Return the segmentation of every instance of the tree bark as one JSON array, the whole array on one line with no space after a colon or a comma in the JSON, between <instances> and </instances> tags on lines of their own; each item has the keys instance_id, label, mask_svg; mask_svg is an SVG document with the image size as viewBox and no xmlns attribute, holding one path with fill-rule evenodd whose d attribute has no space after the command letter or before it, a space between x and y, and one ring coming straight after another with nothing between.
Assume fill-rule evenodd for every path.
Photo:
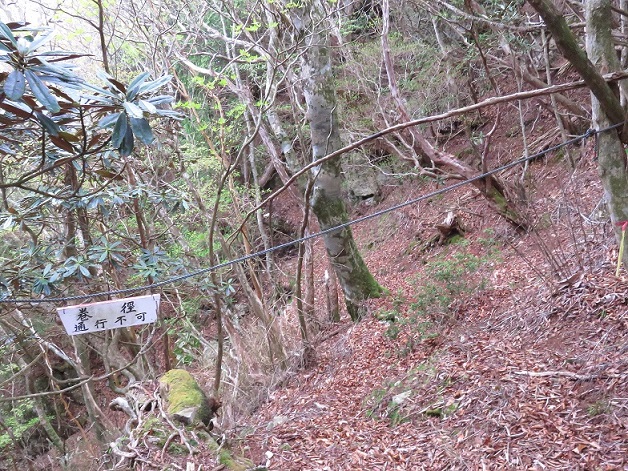
<instances>
[{"instance_id":1,"label":"tree bark","mask_svg":"<svg viewBox=\"0 0 628 471\"><path fill-rule=\"evenodd\" d=\"M612 125L621 123L625 121L625 113L618 98L601 74L611 71L602 69L601 73L578 44L575 36L571 31L563 16L549 0L528 0L529 4L536 10L543 19L548 29L552 33L555 42L562 55L573 65L587 85L599 103L599 107L605 114ZM608 34L610 35L611 10L609 5L607 18L600 18L609 30ZM587 10L592 3L598 5L593 9L598 9L600 5L608 2L587 2ZM620 130L623 142L628 142L628 133ZM589 27L593 25L587 21Z\"/></svg>"},{"instance_id":2,"label":"tree bark","mask_svg":"<svg viewBox=\"0 0 628 471\"><path fill-rule=\"evenodd\" d=\"M628 174L626 166L626 155L624 147L617 133L612 131L601 132L597 137L597 141L599 173L605 192L612 222L615 227L616 235L620 242L621 232L616 223L628 220ZM587 31L587 51L593 64L603 69L607 67L610 71L619 70L621 66L616 54L611 35L611 2L607 0L588 0L585 8ZM594 128L598 130L614 124L613 120L608 116L602 103L596 96L592 96L592 112ZM625 251L623 263L628 263L628 255Z\"/></svg>"},{"instance_id":3,"label":"tree bark","mask_svg":"<svg viewBox=\"0 0 628 471\"><path fill-rule=\"evenodd\" d=\"M312 159L316 160L342 147L339 131L334 80L330 51L330 40L328 31L323 29L325 13L322 5L310 0L305 4L301 17L294 21L305 40L305 48L301 60L304 98L307 106L307 117L310 127ZM346 306L352 320L357 321L364 315L363 303L366 299L380 296L383 290L369 271L359 251L349 226L327 233L323 236L326 249L345 296ZM341 167L338 159L333 159L313 168L314 183L311 200L312 209L318 220L320 228L324 231L343 224L349 221L348 214L341 190Z\"/></svg>"}]
</instances>

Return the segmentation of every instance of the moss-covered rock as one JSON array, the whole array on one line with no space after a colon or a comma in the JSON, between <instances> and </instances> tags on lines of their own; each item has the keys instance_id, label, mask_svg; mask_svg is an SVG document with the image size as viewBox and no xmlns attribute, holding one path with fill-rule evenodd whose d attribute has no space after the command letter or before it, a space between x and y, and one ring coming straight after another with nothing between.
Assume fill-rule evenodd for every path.
<instances>
[{"instance_id":1,"label":"moss-covered rock","mask_svg":"<svg viewBox=\"0 0 628 471\"><path fill-rule=\"evenodd\" d=\"M181 369L173 369L164 374L160 380L160 394L167 404L167 412L171 418L187 425L193 425L201 422L208 427L214 415L207 397L190 373Z\"/></svg>"}]
</instances>

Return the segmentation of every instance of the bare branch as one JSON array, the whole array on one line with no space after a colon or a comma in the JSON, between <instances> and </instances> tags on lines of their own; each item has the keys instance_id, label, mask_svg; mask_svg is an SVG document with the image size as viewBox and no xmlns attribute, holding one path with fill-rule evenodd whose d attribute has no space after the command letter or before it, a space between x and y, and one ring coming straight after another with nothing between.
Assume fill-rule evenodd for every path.
<instances>
[{"instance_id":1,"label":"bare branch","mask_svg":"<svg viewBox=\"0 0 628 471\"><path fill-rule=\"evenodd\" d=\"M558 93L585 87L586 83L582 80L551 86L541 89L520 92L499 97L492 97L475 104L459 108L440 114L409 121L392 126L363 138L304 166L301 170L297 172L280 188L267 197L261 204L255 207L246 214L245 221L255 212L282 193L303 174L327 161L338 157L377 139L392 133L417 125L434 122L475 111L493 105ZM606 81L611 82L628 78L628 72L609 73L603 76Z\"/></svg>"}]
</instances>

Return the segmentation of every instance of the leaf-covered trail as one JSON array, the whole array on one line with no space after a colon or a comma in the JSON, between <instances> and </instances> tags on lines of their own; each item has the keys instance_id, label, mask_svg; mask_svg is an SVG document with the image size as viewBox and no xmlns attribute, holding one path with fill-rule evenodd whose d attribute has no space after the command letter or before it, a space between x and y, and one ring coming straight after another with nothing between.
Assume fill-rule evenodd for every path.
<instances>
[{"instance_id":1,"label":"leaf-covered trail","mask_svg":"<svg viewBox=\"0 0 628 471\"><path fill-rule=\"evenodd\" d=\"M489 288L465 294L464 301L451 306L453 315L437 325L437 335L427 336L409 350L403 334L394 341L385 335L387 324L371 316L357 325L346 323L340 328L321 333L316 366L295 375L285 387L274 391L249 424L256 431L242 440L250 455L258 464L267 464L271 470L425 470L463 469L604 470L628 469L628 283L615 277L610 255L601 244L588 254L601 260L593 269L551 289L539 282L529 265L543 267L544 257L529 239L520 242L526 249L527 265L514 252L505 250L499 258L485 267ZM392 239L370 254L369 265L382 267L377 275L386 287L394 286L398 297L412 300L418 288L413 282L422 265L407 253L408 240L400 240L404 231L393 230ZM407 304L394 306L395 295L373 302L372 311L409 309ZM363 241L378 236L377 228L356 231ZM473 242L459 250L473 253L481 230L468 237ZM394 227L399 227L404 216L398 215Z\"/></svg>"},{"instance_id":2,"label":"leaf-covered trail","mask_svg":"<svg viewBox=\"0 0 628 471\"><path fill-rule=\"evenodd\" d=\"M540 322L516 318L515 314L488 312L477 318L467 318L449 331L444 339L421 345L411 354L400 358L394 344L383 336L384 326L372 318L333 337L321 345L318 366L297 376L288 387L276 391L256 419L257 432L246 440L261 461L265 461L261 454L268 451L270 470L418 469L627 469L628 390L625 354L615 346L627 345L625 316L596 319L555 318ZM591 380L581 381L568 376L568 372L591 376ZM394 403L405 395L409 396L396 408Z\"/></svg>"}]
</instances>

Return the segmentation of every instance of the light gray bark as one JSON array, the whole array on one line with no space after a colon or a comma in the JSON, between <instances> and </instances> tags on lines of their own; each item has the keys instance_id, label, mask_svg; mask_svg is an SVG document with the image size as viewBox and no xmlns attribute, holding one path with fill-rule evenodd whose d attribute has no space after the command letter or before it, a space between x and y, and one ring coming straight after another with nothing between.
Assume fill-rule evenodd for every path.
<instances>
[{"instance_id":1,"label":"light gray bark","mask_svg":"<svg viewBox=\"0 0 628 471\"><path fill-rule=\"evenodd\" d=\"M597 67L578 44L577 39L570 29L565 19L550 0L528 0L529 4L536 10L543 19L548 29L552 33L555 43L562 54L572 65L576 69L595 97L600 102L600 106L613 124L622 123L625 119L625 114L617 97L602 75L608 71ZM587 19L587 30L590 35L589 29L592 25L596 29L595 22L604 29L609 29L608 34L610 34L611 9L608 7L608 15L597 19ZM603 9L607 9L603 4L609 4L606 1L587 2L587 11L592 11ZM599 26L597 32L601 32Z\"/></svg>"},{"instance_id":2,"label":"light gray bark","mask_svg":"<svg viewBox=\"0 0 628 471\"><path fill-rule=\"evenodd\" d=\"M299 18L295 18L295 24L298 28L304 41L304 50L301 57L303 88L304 98L307 105L307 119L310 125L312 159L316 160L342 147L339 130L331 55L329 30L325 26L325 14L323 5L314 0L310 0L305 5ZM362 258L349 226L329 233L324 236L325 247L344 293L348 311L353 320L358 320L363 313L362 308L364 299L380 296L382 289L372 276ZM342 178L339 159L332 159L312 169L314 182L311 200L312 208L323 231L345 223L349 220L341 189Z\"/></svg>"},{"instance_id":3,"label":"light gray bark","mask_svg":"<svg viewBox=\"0 0 628 471\"><path fill-rule=\"evenodd\" d=\"M626 155L624 147L617 132L613 130L598 134L598 156L599 172L606 195L612 222L619 239L621 232L616 223L628 220L628 173L626 167ZM620 70L621 66L616 54L611 35L611 0L588 0L586 4L587 46L587 52L592 63L600 69L610 71ZM592 114L595 129L603 129L613 123L604 110L599 100L592 93ZM628 263L628 255L625 251L623 263Z\"/></svg>"}]
</instances>

